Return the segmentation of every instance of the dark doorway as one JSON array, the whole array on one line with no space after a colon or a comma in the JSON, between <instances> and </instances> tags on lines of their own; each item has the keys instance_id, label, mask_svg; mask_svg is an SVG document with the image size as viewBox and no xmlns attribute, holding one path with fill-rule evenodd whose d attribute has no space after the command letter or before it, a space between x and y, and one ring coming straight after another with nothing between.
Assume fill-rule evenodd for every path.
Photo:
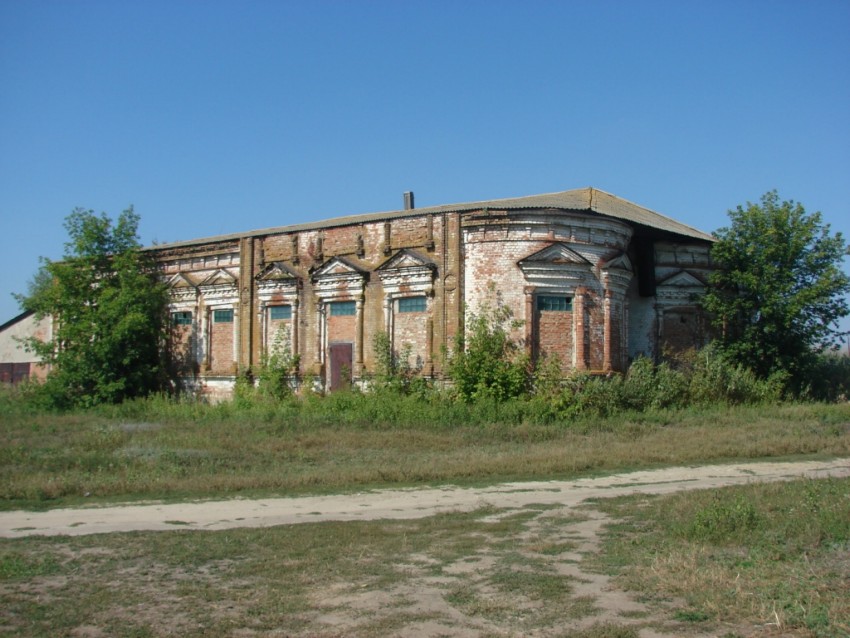
<instances>
[{"instance_id":1,"label":"dark doorway","mask_svg":"<svg viewBox=\"0 0 850 638\"><path fill-rule=\"evenodd\" d=\"M329 347L330 375L330 381L329 390L332 391L343 388L349 387L352 379L353 344L349 343L331 343Z\"/></svg>"}]
</instances>

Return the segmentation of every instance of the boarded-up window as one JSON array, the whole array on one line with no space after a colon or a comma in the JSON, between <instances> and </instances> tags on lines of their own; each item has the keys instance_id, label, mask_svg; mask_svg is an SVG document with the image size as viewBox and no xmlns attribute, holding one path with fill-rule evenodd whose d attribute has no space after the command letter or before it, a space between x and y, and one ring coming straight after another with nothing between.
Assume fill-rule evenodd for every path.
<instances>
[{"instance_id":1,"label":"boarded-up window","mask_svg":"<svg viewBox=\"0 0 850 638\"><path fill-rule=\"evenodd\" d=\"M557 356L563 364L570 364L573 359L573 332L572 299L565 295L537 295L536 300L535 326L534 331L537 341L534 350L535 356Z\"/></svg>"}]
</instances>

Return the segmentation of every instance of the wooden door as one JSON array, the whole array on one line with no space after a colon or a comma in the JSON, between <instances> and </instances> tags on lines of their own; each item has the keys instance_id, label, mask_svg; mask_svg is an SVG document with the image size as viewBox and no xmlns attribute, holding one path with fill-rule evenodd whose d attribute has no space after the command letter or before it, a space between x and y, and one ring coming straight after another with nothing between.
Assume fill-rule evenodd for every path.
<instances>
[{"instance_id":1,"label":"wooden door","mask_svg":"<svg viewBox=\"0 0 850 638\"><path fill-rule=\"evenodd\" d=\"M339 389L350 386L352 376L353 350L353 344L349 343L331 343L329 347L330 375L329 384L329 391L333 391Z\"/></svg>"}]
</instances>

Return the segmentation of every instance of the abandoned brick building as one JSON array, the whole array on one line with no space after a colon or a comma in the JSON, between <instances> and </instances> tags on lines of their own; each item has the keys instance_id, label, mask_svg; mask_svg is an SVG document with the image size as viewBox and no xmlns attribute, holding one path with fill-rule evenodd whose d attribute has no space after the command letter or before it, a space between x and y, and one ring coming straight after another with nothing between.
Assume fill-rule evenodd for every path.
<instances>
[{"instance_id":1,"label":"abandoned brick building","mask_svg":"<svg viewBox=\"0 0 850 638\"><path fill-rule=\"evenodd\" d=\"M406 350L423 375L441 377L443 352L463 328L465 315L491 300L494 288L522 325L516 333L534 357L557 354L565 370L623 371L631 359L642 354L657 359L666 347L677 349L702 345L705 335L697 303L710 271L710 235L597 189L587 188L541 195L415 209L410 192L401 211L340 217L326 221L153 246L172 293L173 352L180 359L186 380L210 394L228 393L238 371L260 364L264 352L281 341L300 358L299 377L327 389L366 378L375 368L374 340L377 333L386 332L396 352Z\"/></svg>"}]
</instances>

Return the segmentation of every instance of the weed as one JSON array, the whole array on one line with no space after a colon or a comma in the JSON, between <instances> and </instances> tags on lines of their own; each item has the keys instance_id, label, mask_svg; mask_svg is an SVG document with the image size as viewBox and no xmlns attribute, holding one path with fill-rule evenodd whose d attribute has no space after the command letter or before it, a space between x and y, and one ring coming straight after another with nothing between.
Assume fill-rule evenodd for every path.
<instances>
[{"instance_id":1,"label":"weed","mask_svg":"<svg viewBox=\"0 0 850 638\"><path fill-rule=\"evenodd\" d=\"M741 496L731 501L718 496L710 505L698 511L691 522L686 526L685 537L696 540L707 540L715 542L721 542L739 538L756 528L759 523L759 517L754 504L746 500Z\"/></svg>"},{"instance_id":2,"label":"weed","mask_svg":"<svg viewBox=\"0 0 850 638\"><path fill-rule=\"evenodd\" d=\"M24 580L39 576L51 575L57 573L60 569L59 561L54 556L34 556L3 549L0 553L0 581Z\"/></svg>"}]
</instances>

